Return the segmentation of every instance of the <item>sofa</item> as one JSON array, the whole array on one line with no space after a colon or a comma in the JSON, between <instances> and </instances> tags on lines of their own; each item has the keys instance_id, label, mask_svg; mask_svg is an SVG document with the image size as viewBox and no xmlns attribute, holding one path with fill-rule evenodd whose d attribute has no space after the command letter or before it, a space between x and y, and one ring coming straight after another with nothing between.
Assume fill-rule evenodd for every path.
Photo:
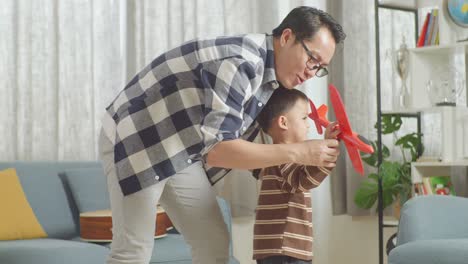
<instances>
[{"instance_id":1,"label":"sofa","mask_svg":"<svg viewBox=\"0 0 468 264\"><path fill-rule=\"evenodd\" d=\"M26 197L38 221L46 233L48 238L0 241L0 264L103 264L109 252L109 243L91 243L80 240L79 214L85 211L109 208L109 201L106 189L105 179L100 162L34 162L16 161L14 162L0 162L0 171L9 168L15 168ZM190 247L184 240L182 236L175 231L162 238L155 239L155 243L151 263L191 263ZM229 231L231 233L231 218L230 209L225 200L217 198ZM232 242L230 263L239 263L232 255Z\"/></svg>"},{"instance_id":2,"label":"sofa","mask_svg":"<svg viewBox=\"0 0 468 264\"><path fill-rule=\"evenodd\" d=\"M397 236L397 245L390 253L388 259L388 264L463 264L468 263L468 199L466 198L451 196L431 195L416 197L406 202L402 208Z\"/></svg>"}]
</instances>

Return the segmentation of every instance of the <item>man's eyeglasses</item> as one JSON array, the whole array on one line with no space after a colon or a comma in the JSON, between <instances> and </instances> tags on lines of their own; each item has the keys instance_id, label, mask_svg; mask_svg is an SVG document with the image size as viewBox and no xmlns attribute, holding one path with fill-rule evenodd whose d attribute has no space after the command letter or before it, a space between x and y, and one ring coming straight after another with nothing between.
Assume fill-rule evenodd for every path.
<instances>
[{"instance_id":1,"label":"man's eyeglasses","mask_svg":"<svg viewBox=\"0 0 468 264\"><path fill-rule=\"evenodd\" d=\"M302 39L301 41L300 41L307 54L309 58L306 63L306 66L308 70L313 71L315 70L315 76L320 77L322 77L328 75L328 71L327 68L323 67L313 55L312 53L307 47L303 41Z\"/></svg>"}]
</instances>

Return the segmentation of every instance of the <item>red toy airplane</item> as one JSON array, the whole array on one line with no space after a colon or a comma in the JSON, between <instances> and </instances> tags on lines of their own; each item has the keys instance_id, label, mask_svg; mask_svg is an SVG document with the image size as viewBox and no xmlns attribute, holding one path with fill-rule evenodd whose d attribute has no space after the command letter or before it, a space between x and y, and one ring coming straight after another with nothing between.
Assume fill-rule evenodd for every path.
<instances>
[{"instance_id":1,"label":"red toy airplane","mask_svg":"<svg viewBox=\"0 0 468 264\"><path fill-rule=\"evenodd\" d=\"M368 153L373 153L374 149L368 143L369 141L363 137L352 131L342 100L338 91L333 85L329 85L330 97L331 101L341 132L337 137L344 142L349 156L356 171L363 175L364 175L364 170L359 150ZM314 121L319 134L323 134L322 126L325 127L330 123L325 116L329 108L325 105L321 105L318 110L316 108L312 101L309 99L311 110L309 117Z\"/></svg>"}]
</instances>

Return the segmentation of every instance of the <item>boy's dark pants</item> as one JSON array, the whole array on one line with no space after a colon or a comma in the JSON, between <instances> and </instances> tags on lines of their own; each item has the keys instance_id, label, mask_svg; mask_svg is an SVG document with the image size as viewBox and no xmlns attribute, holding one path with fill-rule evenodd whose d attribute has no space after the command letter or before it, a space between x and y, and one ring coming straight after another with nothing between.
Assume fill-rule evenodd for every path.
<instances>
[{"instance_id":1,"label":"boy's dark pants","mask_svg":"<svg viewBox=\"0 0 468 264\"><path fill-rule=\"evenodd\" d=\"M288 256L271 256L273 257L268 257L264 259L257 259L257 264L312 264L312 261L307 261L298 259Z\"/></svg>"}]
</instances>

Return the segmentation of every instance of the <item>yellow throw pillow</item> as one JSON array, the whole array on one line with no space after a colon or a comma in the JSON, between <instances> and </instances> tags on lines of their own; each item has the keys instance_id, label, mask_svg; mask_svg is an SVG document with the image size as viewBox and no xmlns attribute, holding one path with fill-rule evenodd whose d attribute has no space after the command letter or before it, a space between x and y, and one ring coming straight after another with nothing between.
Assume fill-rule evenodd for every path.
<instances>
[{"instance_id":1,"label":"yellow throw pillow","mask_svg":"<svg viewBox=\"0 0 468 264\"><path fill-rule=\"evenodd\" d=\"M27 239L48 237L47 235L38 221L25 195L15 169L10 168L0 172L0 240L8 240Z\"/></svg>"}]
</instances>

